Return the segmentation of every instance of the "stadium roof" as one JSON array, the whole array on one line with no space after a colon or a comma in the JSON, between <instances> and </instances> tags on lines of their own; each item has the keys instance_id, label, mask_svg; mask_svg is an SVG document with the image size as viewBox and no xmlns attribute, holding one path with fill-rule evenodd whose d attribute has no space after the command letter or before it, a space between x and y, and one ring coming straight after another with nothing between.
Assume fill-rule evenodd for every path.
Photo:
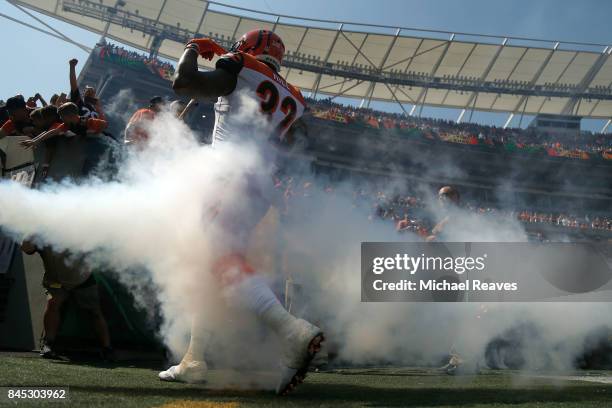
<instances>
[{"instance_id":1,"label":"stadium roof","mask_svg":"<svg viewBox=\"0 0 612 408\"><path fill-rule=\"evenodd\" d=\"M14 3L77 25L139 49L150 50L156 43L155 37L160 38L159 55L176 60L182 54L184 41L197 33L215 38L227 46L244 32L256 28L274 29L283 39L288 52L284 73L288 81L303 89L312 92L371 100L393 101L416 106L428 105L501 112L568 114L607 119L612 117L612 48L605 44L594 44L468 34L302 18L272 14L226 5L212 1L191 0L8 0Z\"/></svg>"}]
</instances>

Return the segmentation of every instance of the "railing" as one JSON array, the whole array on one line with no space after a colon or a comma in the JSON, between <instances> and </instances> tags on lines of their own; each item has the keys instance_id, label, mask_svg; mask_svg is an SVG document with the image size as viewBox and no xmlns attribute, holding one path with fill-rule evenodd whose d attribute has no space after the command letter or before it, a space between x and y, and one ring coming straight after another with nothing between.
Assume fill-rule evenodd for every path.
<instances>
[{"instance_id":1,"label":"railing","mask_svg":"<svg viewBox=\"0 0 612 408\"><path fill-rule=\"evenodd\" d=\"M528 82L510 81L482 81L478 78L457 76L434 76L423 73L387 71L361 65L328 62L299 53L287 53L282 64L289 68L349 79L409 87L419 87L435 89L452 90L460 92L478 92L554 98L576 98L588 100L612 100L612 87L593 87L581 91L578 85L574 86L559 84L551 84L535 85ZM163 23L120 8L105 5L89 0L63 1L63 10L117 25L149 35L158 40L154 43L161 44L161 40L170 40L180 43L185 43L190 39L201 35L181 27ZM211 38L228 50L236 39L211 34Z\"/></svg>"},{"instance_id":2,"label":"railing","mask_svg":"<svg viewBox=\"0 0 612 408\"><path fill-rule=\"evenodd\" d=\"M387 126L384 120L376 126L363 118L351 118L346 115L332 113L315 109L313 113L313 117L331 124L338 123L350 126L354 126L356 131L365 127L371 129L373 139L377 132L392 132L397 135L413 138L419 138L425 141L437 140L442 142L475 147L494 152L505 152L513 154L524 154L586 160L604 160L612 164L612 148L603 148L599 150L592 150L559 146L553 146L546 144L533 144L516 142L512 139L502 142L488 136L483 138L471 133L463 131L441 130L434 130L435 126L422 126L417 123L410 123L402 121L393 121L393 126Z\"/></svg>"}]
</instances>

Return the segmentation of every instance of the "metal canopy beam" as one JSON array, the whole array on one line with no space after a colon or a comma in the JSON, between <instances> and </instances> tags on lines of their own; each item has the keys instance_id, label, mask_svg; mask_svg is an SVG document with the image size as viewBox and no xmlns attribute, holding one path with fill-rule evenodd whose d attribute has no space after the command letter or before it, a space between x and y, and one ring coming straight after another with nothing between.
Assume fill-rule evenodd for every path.
<instances>
[{"instance_id":1,"label":"metal canopy beam","mask_svg":"<svg viewBox=\"0 0 612 408\"><path fill-rule=\"evenodd\" d=\"M310 21L315 22L337 24L343 23L366 28L375 28L394 29L397 27L378 24L358 23L354 22L324 19L320 19L297 16L286 15L278 13L269 13L243 7L235 6L212 0L209 3L224 7L251 12L259 14L271 15L296 20ZM453 34L453 32L447 31L429 29L414 27L400 27L402 30L441 34ZM489 39L502 39L505 37L498 35L493 35L464 32L454 32L454 34L458 35L474 37L479 37ZM543 43L553 43L557 42L556 40L524 37L507 37L513 40L519 40ZM567 41L562 41L566 44L574 45L605 46L605 44L591 43L582 43Z\"/></svg>"},{"instance_id":2,"label":"metal canopy beam","mask_svg":"<svg viewBox=\"0 0 612 408\"><path fill-rule=\"evenodd\" d=\"M414 60L414 58L419 54L417 54L425 39L421 39L418 45L415 49L415 50L411 56L406 59L410 61L409 63L408 63L403 71L403 75L407 73L410 66ZM397 92L399 89L405 96L409 97L408 96L403 90L402 91L399 85L396 85L395 91ZM412 98L408 97L413 103L415 102Z\"/></svg>"},{"instance_id":3,"label":"metal canopy beam","mask_svg":"<svg viewBox=\"0 0 612 408\"><path fill-rule=\"evenodd\" d=\"M548 65L551 59L558 48L560 43L556 43L552 50L549 53L534 75L533 79L529 82L529 86L532 87L537 83L545 69ZM523 95L510 113L516 113L524 103L523 112L521 115L521 122L523 117L525 110L528 98L529 96ZM540 107L538 113L543 108L544 102ZM520 121L519 126L520 128Z\"/></svg>"},{"instance_id":4,"label":"metal canopy beam","mask_svg":"<svg viewBox=\"0 0 612 408\"><path fill-rule=\"evenodd\" d=\"M400 87L396 87L395 92L401 92L413 105L415 102L415 100L403 91Z\"/></svg>"},{"instance_id":5,"label":"metal canopy beam","mask_svg":"<svg viewBox=\"0 0 612 408\"><path fill-rule=\"evenodd\" d=\"M444 49L442 64L447 63L450 50L448 42L440 39L439 31L406 28L402 30L401 38L413 39L409 47L418 46L413 55L402 55L403 61L389 64L390 56L381 72L375 69L344 65L329 63L325 66L321 63L328 50L319 50L315 52L317 57L314 61L289 55L284 64L286 68L297 69L314 73L310 80L301 79L295 84L303 88L321 91L322 77L330 75L352 82L357 80L368 84L348 93L350 96L373 100L379 82L393 88L380 100L395 101L393 94L406 96L406 88L413 86L419 88L417 94L420 98L420 102L456 108L462 108L453 104L449 105L450 95L448 91L460 91L472 93L464 106L466 112L476 99L485 93L503 95L518 95L523 102L527 97L573 98L573 102L567 111L574 111L578 106L586 113L584 103L578 105L580 100L591 100L595 102L588 109L607 120L610 116L607 111L602 111L600 101L612 100L612 90L601 87L592 87L593 81L603 74L608 75L609 63L600 68L598 76L596 69L591 72L591 78L577 78L584 80L583 92L576 92L576 77L571 77L572 88L555 87L548 84L539 84L530 88L522 88L506 82L479 82L475 79L406 74L414 65L416 56L427 51L422 44L434 44L425 48ZM11 3L18 4L77 26L101 34L106 23L113 29L110 38L142 50L147 44L137 40L132 31L181 43L194 36L194 32L179 26L161 23L163 17L172 4L178 4L183 0L158 0L150 17L145 17L134 12L134 4L141 4L143 0L126 0L124 6L115 0L100 1L96 0L51 0L44 2L37 0L7 0ZM477 40L460 39L470 46L461 49L461 58L449 62L453 72L474 77L474 71L481 71L481 67L470 68L475 55L465 56L480 44L491 45L491 39L504 38L499 36L477 36ZM268 16L264 20L280 27L291 27L308 30L307 24L314 28L322 30L327 44L333 40L335 33L325 25L307 23L305 21L323 22L322 20L287 17L287 21L279 22L282 15L254 10L250 11ZM197 9L195 19L202 18L197 30L203 28L205 18L210 16L206 8L240 19L259 18L252 14L238 11L248 9L202 0L202 12ZM594 61L599 57L600 52L590 51L601 45L567 42L563 41L563 45L577 45L572 50L578 55L576 61L595 55ZM359 33L361 38L369 32L385 36L389 44L393 39L393 34L386 27L384 31L373 29L374 25L355 24L360 29L348 30L352 33ZM549 48L555 41L521 38L509 38L513 40L530 40L533 49ZM424 89L433 89L444 90L441 94L443 103L427 100ZM548 53L538 53L530 63L529 68L540 65ZM385 65L389 68L402 64L406 67L405 73L385 71ZM436 56L425 61L426 67L420 71L430 71L434 62L440 59ZM176 50L169 50L162 57L177 59ZM494 105L480 108L487 110L499 110L496 97ZM335 52L340 49L336 43L328 60L335 60ZM228 46L229 40L213 37L224 46ZM554 112L559 113L564 104L554 104ZM521 54L510 56L511 66ZM534 114L536 106L532 103L528 112ZM402 104L412 99L402 96ZM103 24L89 24L92 19ZM473 36L468 33L456 33L456 35ZM317 82L311 82L315 76L320 76ZM516 47L521 50L525 48L523 43ZM517 69L524 66L526 56ZM124 27L126 30L114 30L115 27ZM568 69L579 68L573 63ZM347 88L344 84L333 89ZM108 3L118 5L123 7L111 7ZM436 35L427 35L422 32L436 33ZM509 107L516 106L517 99ZM353 39L348 32L344 30L348 37ZM432 71L438 74L440 69ZM607 45L602 44L600 50ZM398 41L393 48L397 48ZM161 17L155 18L161 13Z\"/></svg>"},{"instance_id":6,"label":"metal canopy beam","mask_svg":"<svg viewBox=\"0 0 612 408\"><path fill-rule=\"evenodd\" d=\"M339 33L343 35L344 37L357 51L372 67L376 67L376 65L361 51L361 47L357 47L340 29ZM386 81L381 81L387 88L390 92L394 99L399 105L403 112L407 115L407 113L401 103L396 96L395 92L391 88ZM384 60L383 62L380 67L384 66ZM398 29L398 36L400 31L399 29ZM363 99L361 104L363 106Z\"/></svg>"},{"instance_id":7,"label":"metal canopy beam","mask_svg":"<svg viewBox=\"0 0 612 408\"><path fill-rule=\"evenodd\" d=\"M530 48L525 48L523 52L520 57L515 64L506 78L506 81L510 79L510 78L514 73L515 71L522 61L524 57ZM494 99L490 106L491 110L495 104L496 103L499 96L499 93Z\"/></svg>"},{"instance_id":8,"label":"metal canopy beam","mask_svg":"<svg viewBox=\"0 0 612 408\"><path fill-rule=\"evenodd\" d=\"M429 74L430 77L435 75L449 48L453 40L454 40L455 34L451 34L450 39L444 44L446 44L443 51L437 61L434 65ZM423 104L425 103L427 92L429 88L425 86L421 91L418 97L417 96L416 104L419 104L422 98L424 97ZM419 118L422 111L422 106L419 113ZM414 111L414 107L411 112Z\"/></svg>"},{"instance_id":9,"label":"metal canopy beam","mask_svg":"<svg viewBox=\"0 0 612 408\"><path fill-rule=\"evenodd\" d=\"M397 65L401 64L404 62L410 61L409 66L415 58L419 56L435 50L436 49L442 47L446 45L446 41L443 41L442 43L432 47L426 50L419 52L418 51L425 39L421 39L420 42L412 56L405 58L387 66L382 69L386 70L392 68Z\"/></svg>"},{"instance_id":10,"label":"metal canopy beam","mask_svg":"<svg viewBox=\"0 0 612 408\"><path fill-rule=\"evenodd\" d=\"M394 37L385 53L381 62L377 68L378 72L382 72L384 66L390 54L390 53L394 46L402 30L398 28ZM369 108L376 83L372 81L366 94L368 96L368 101L366 107Z\"/></svg>"},{"instance_id":11,"label":"metal canopy beam","mask_svg":"<svg viewBox=\"0 0 612 408\"><path fill-rule=\"evenodd\" d=\"M240 18L238 19L235 27L233 31L231 36L231 40L234 41L236 37L237 32L242 21L242 17L238 17Z\"/></svg>"},{"instance_id":12,"label":"metal canopy beam","mask_svg":"<svg viewBox=\"0 0 612 408\"><path fill-rule=\"evenodd\" d=\"M528 102L528 98L529 97L525 98L523 107L519 121L518 127L521 128L522 122L524 116L525 110Z\"/></svg>"},{"instance_id":13,"label":"metal canopy beam","mask_svg":"<svg viewBox=\"0 0 612 408\"><path fill-rule=\"evenodd\" d=\"M498 47L493 57L481 75L478 81L482 84L485 81L499 57L508 40L507 38L504 38L502 42ZM477 92L473 92L468 99L466 104L463 109L465 109L472 104L472 100L476 97Z\"/></svg>"},{"instance_id":14,"label":"metal canopy beam","mask_svg":"<svg viewBox=\"0 0 612 408\"><path fill-rule=\"evenodd\" d=\"M77 46L78 48L86 50L89 53L92 49L83 44L77 43L73 41L66 39L66 38L52 32L46 31L38 27L29 24L4 14L0 12L0 17L1 17L19 24L47 35L53 37L71 44Z\"/></svg>"},{"instance_id":15,"label":"metal canopy beam","mask_svg":"<svg viewBox=\"0 0 612 408\"><path fill-rule=\"evenodd\" d=\"M336 86L345 84L347 82L351 80L349 79L344 79L337 82L330 84L324 86L319 88L320 91L322 91L326 89L332 88Z\"/></svg>"},{"instance_id":16,"label":"metal canopy beam","mask_svg":"<svg viewBox=\"0 0 612 408\"><path fill-rule=\"evenodd\" d=\"M275 22L271 30L272 31L274 32L275 31L278 24L280 20L280 16L277 16L275 20Z\"/></svg>"},{"instance_id":17,"label":"metal canopy beam","mask_svg":"<svg viewBox=\"0 0 612 408\"><path fill-rule=\"evenodd\" d=\"M469 122L473 121L472 120L473 114L475 110L475 106L477 102L478 94L477 92L474 101L474 105L472 107L468 121Z\"/></svg>"},{"instance_id":18,"label":"metal canopy beam","mask_svg":"<svg viewBox=\"0 0 612 408\"><path fill-rule=\"evenodd\" d=\"M196 35L200 33L204 20L205 17L208 10L209 2L206 2L204 7L203 12L200 18L197 29L196 30Z\"/></svg>"},{"instance_id":19,"label":"metal canopy beam","mask_svg":"<svg viewBox=\"0 0 612 408\"><path fill-rule=\"evenodd\" d=\"M576 51L570 60L566 65L559 75L557 77L553 84L554 85L556 86L572 64L578 55L578 51L577 53ZM546 97L540 105L537 110L538 114L542 110L544 106L547 101Z\"/></svg>"},{"instance_id":20,"label":"metal canopy beam","mask_svg":"<svg viewBox=\"0 0 612 408\"><path fill-rule=\"evenodd\" d=\"M336 94L331 98L332 100L343 95L347 92L364 82L365 81L359 80L355 83L355 84L340 92L341 93Z\"/></svg>"},{"instance_id":21,"label":"metal canopy beam","mask_svg":"<svg viewBox=\"0 0 612 408\"><path fill-rule=\"evenodd\" d=\"M357 47L346 35L345 33L340 30L339 32L345 39L357 52L360 55L374 68L376 68L376 64L375 64L370 60L368 56L364 54L361 50L361 47Z\"/></svg>"},{"instance_id":22,"label":"metal canopy beam","mask_svg":"<svg viewBox=\"0 0 612 408\"><path fill-rule=\"evenodd\" d=\"M602 100L597 100L597 101L594 105L589 112L589 113L587 116L591 117L593 113L596 109L601 101ZM607 89L612 89L612 82L610 82L607 87Z\"/></svg>"},{"instance_id":23,"label":"metal canopy beam","mask_svg":"<svg viewBox=\"0 0 612 408\"><path fill-rule=\"evenodd\" d=\"M351 62L351 66L354 65L357 59L361 52L361 51L369 36L369 34L366 34L363 39L360 45ZM340 90L341 90L341 92L344 85L343 83Z\"/></svg>"},{"instance_id":24,"label":"metal canopy beam","mask_svg":"<svg viewBox=\"0 0 612 408\"><path fill-rule=\"evenodd\" d=\"M154 24L156 24L158 23L160 19L167 2L167 0L163 0L162 4L160 8L159 12L157 16ZM150 37L147 43L147 48L151 49L151 44L154 38L152 37ZM107 27L105 31L108 32L109 24L107 24Z\"/></svg>"},{"instance_id":25,"label":"metal canopy beam","mask_svg":"<svg viewBox=\"0 0 612 408\"><path fill-rule=\"evenodd\" d=\"M578 93L584 93L588 88L603 66L604 66L612 52L612 47L606 47L601 54L594 63L592 67L587 72L579 84ZM581 99L575 95L567 102L562 111L562 114L567 114L572 111L577 102Z\"/></svg>"},{"instance_id":26,"label":"metal canopy beam","mask_svg":"<svg viewBox=\"0 0 612 408\"><path fill-rule=\"evenodd\" d=\"M476 96L470 110L470 115L468 121L470 123L474 112L477 101L478 93L476 93ZM460 113L459 117L457 118L456 123L461 123L465 114L467 110L467 108L463 108Z\"/></svg>"},{"instance_id":27,"label":"metal canopy beam","mask_svg":"<svg viewBox=\"0 0 612 408\"><path fill-rule=\"evenodd\" d=\"M342 30L343 26L344 25L340 24L337 31L335 36L331 44L323 62L324 66L328 61L330 56ZM314 92L313 97L316 98L322 75L320 72L317 76L315 81L313 85Z\"/></svg>"},{"instance_id":28,"label":"metal canopy beam","mask_svg":"<svg viewBox=\"0 0 612 408\"><path fill-rule=\"evenodd\" d=\"M58 30L43 21L31 13L26 10L21 6L9 1L9 3L24 13L55 33L61 37L65 41L73 44L77 46L87 53L90 49L75 41L70 38Z\"/></svg>"},{"instance_id":29,"label":"metal canopy beam","mask_svg":"<svg viewBox=\"0 0 612 408\"><path fill-rule=\"evenodd\" d=\"M294 53L295 54L299 53L299 51L307 34L309 29L307 28L306 27L299 42ZM291 71L291 67L288 68L286 76L288 78Z\"/></svg>"},{"instance_id":30,"label":"metal canopy beam","mask_svg":"<svg viewBox=\"0 0 612 408\"><path fill-rule=\"evenodd\" d=\"M463 62L460 67L456 75L461 76L461 74L465 66L476 48L478 44L474 44L471 48ZM449 90L448 90L442 100L441 104L444 105L447 98L451 91Z\"/></svg>"},{"instance_id":31,"label":"metal canopy beam","mask_svg":"<svg viewBox=\"0 0 612 408\"><path fill-rule=\"evenodd\" d=\"M425 88L424 91L423 103L420 104L418 117L420 118L422 115L423 110L425 105L425 100L426 102L427 95L429 88ZM419 104L419 100L417 98L417 102L411 111L410 114L411 116L415 107Z\"/></svg>"}]
</instances>

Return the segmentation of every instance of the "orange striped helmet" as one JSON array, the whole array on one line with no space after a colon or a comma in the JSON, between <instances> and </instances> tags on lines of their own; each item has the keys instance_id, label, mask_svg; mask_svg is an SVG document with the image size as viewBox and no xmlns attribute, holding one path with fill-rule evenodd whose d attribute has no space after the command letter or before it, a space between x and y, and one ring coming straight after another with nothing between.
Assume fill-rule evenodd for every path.
<instances>
[{"instance_id":1,"label":"orange striped helmet","mask_svg":"<svg viewBox=\"0 0 612 408\"><path fill-rule=\"evenodd\" d=\"M277 72L280 71L280 67L285 53L285 47L281 38L274 32L264 29L253 30L246 33L235 43L231 46L231 51L240 51L251 55L261 61L269 64L274 67Z\"/></svg>"}]
</instances>

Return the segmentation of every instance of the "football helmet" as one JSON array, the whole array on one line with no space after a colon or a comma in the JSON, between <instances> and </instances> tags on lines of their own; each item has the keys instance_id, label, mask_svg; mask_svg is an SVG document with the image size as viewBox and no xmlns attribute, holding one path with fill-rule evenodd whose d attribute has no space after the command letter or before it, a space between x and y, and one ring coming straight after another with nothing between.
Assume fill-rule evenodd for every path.
<instances>
[{"instance_id":1,"label":"football helmet","mask_svg":"<svg viewBox=\"0 0 612 408\"><path fill-rule=\"evenodd\" d=\"M236 42L232 46L230 50L234 52L240 51L252 55L257 59L270 65L278 72L280 68L285 52L285 47L281 38L273 32L264 29L253 30L246 33Z\"/></svg>"}]
</instances>

